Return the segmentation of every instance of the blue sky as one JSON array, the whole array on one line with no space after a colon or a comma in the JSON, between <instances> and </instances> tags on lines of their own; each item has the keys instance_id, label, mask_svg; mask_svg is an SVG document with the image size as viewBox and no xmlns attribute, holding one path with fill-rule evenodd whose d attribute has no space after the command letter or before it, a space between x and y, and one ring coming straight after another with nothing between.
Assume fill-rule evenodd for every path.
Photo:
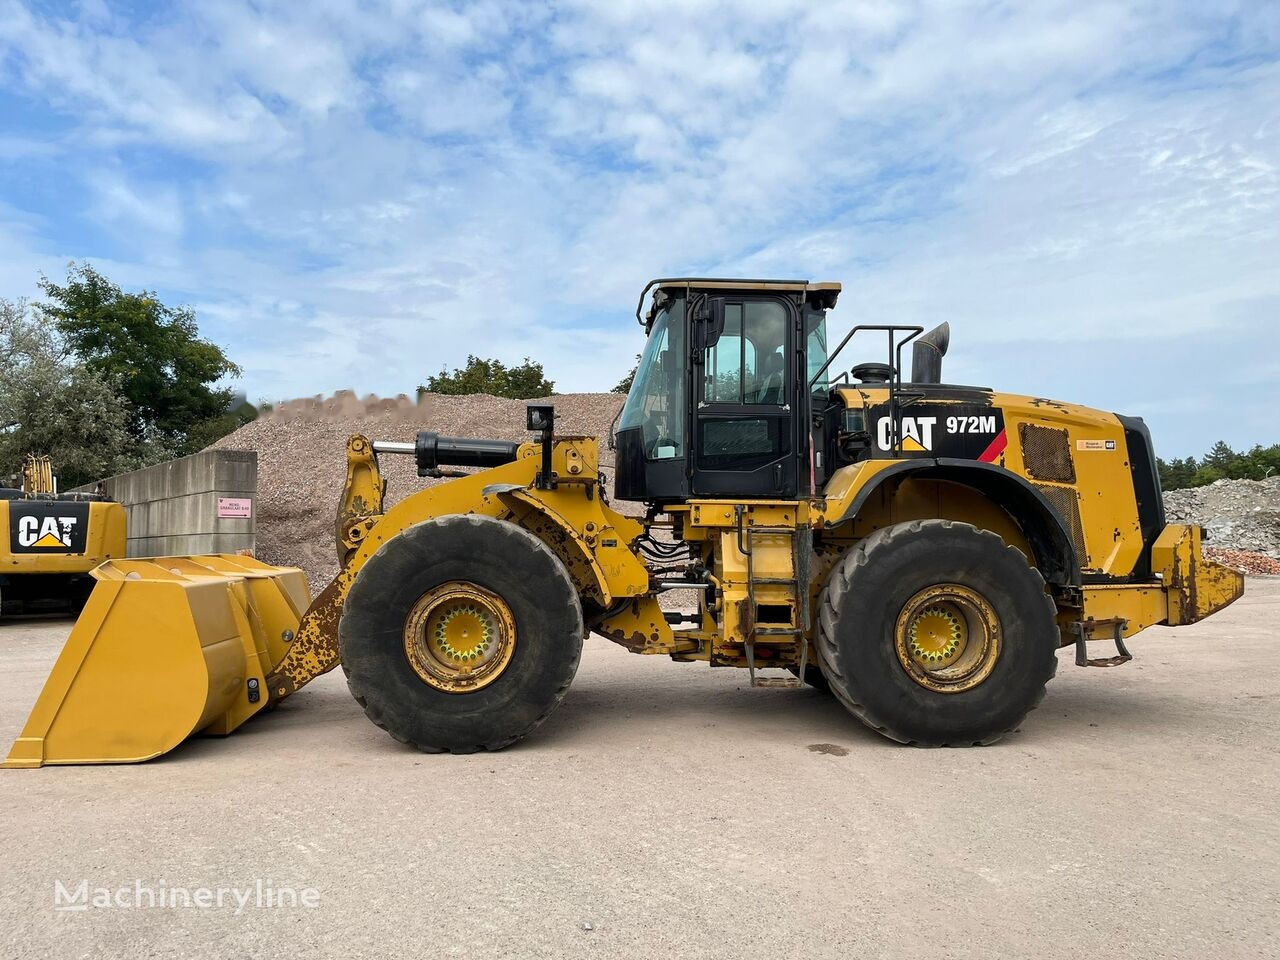
<instances>
[{"instance_id":1,"label":"blue sky","mask_svg":"<svg viewBox=\"0 0 1280 960\"><path fill-rule=\"evenodd\" d=\"M541 359L561 390L608 389L642 346L632 313L639 289L652 275L695 274L800 277L846 284L833 327L862 322L953 323L949 379L1072 400L1149 418L1164 455L1200 453L1219 437L1237 445L1280 442L1274 408L1280 400L1280 3L1193 2L665 2L425 3L410 2L26 4L0 0L0 296L32 296L39 271L58 277L69 259L88 259L126 288L145 286L196 308L202 329L242 364L248 396L274 399L347 389L401 393L468 354Z\"/></svg>"}]
</instances>

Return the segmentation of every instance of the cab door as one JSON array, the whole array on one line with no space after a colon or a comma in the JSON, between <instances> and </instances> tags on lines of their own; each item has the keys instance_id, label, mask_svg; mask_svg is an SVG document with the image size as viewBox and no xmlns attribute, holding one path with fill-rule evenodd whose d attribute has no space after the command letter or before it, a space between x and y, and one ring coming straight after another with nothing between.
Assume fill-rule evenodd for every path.
<instances>
[{"instance_id":1,"label":"cab door","mask_svg":"<svg viewBox=\"0 0 1280 960\"><path fill-rule=\"evenodd\" d=\"M795 345L797 318L793 303L784 297L736 295L709 298L702 312L706 326L698 340L702 349L695 353L694 463L692 489L695 496L790 498L796 496L798 475L794 413L791 399L796 392Z\"/></svg>"}]
</instances>

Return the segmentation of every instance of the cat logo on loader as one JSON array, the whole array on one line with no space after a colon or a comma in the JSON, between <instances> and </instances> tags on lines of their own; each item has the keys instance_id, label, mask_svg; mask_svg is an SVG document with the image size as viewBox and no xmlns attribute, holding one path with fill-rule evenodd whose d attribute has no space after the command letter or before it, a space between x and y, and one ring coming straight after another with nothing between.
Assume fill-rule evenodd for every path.
<instances>
[{"instance_id":1,"label":"cat logo on loader","mask_svg":"<svg viewBox=\"0 0 1280 960\"><path fill-rule=\"evenodd\" d=\"M938 417L926 416L917 417L905 416L900 419L900 427L898 439L903 451L914 452L929 451L933 449L933 431ZM880 417L877 423L877 440L881 451L890 451L893 447L892 417Z\"/></svg>"},{"instance_id":2,"label":"cat logo on loader","mask_svg":"<svg viewBox=\"0 0 1280 960\"><path fill-rule=\"evenodd\" d=\"M564 697L592 633L639 654L745 669L754 687L814 686L830 692L857 719L892 740L921 746L991 743L1014 730L1040 701L1066 646L1079 666L1110 666L1130 660L1125 641L1150 625L1195 623L1241 596L1242 575L1202 557L1200 528L1166 523L1150 437L1141 419L940 381L949 329L883 325L855 327L827 358L824 322L841 289L834 283L680 278L651 281L636 311L648 340L613 435L613 498L645 505L638 517L613 509L596 438L556 435L551 405L528 406L528 443L419 434L413 444L350 437L334 535L341 572L311 600L302 572L229 555L109 561L93 571L97 584L5 765L133 761L159 756L196 732L225 734L341 663L356 703L397 741L427 752L498 750L534 732ZM409 455L421 476L451 477L389 504L378 460ZM887 358L827 379L833 361L860 330L888 338ZM1118 456L1074 455L1080 442L1115 444ZM911 380L897 368L906 344L913 344ZM1090 658L1090 643L1114 644L1115 657ZM671 591L684 591L693 604L659 605Z\"/></svg>"}]
</instances>

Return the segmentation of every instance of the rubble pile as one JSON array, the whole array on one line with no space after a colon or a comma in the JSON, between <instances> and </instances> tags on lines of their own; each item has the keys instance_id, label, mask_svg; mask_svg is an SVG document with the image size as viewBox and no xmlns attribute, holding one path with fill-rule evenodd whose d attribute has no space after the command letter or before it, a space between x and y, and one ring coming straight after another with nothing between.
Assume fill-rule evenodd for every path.
<instances>
[{"instance_id":1,"label":"rubble pile","mask_svg":"<svg viewBox=\"0 0 1280 960\"><path fill-rule=\"evenodd\" d=\"M1168 522L1199 524L1203 528L1206 547L1213 548L1225 563L1251 574L1280 573L1280 514L1280 475L1262 481L1242 480L1219 480L1208 486L1170 491L1164 494Z\"/></svg>"},{"instance_id":2,"label":"rubble pile","mask_svg":"<svg viewBox=\"0 0 1280 960\"><path fill-rule=\"evenodd\" d=\"M1203 551L1206 558L1233 568L1247 575L1280 575L1280 560L1260 553L1244 551L1206 547Z\"/></svg>"}]
</instances>

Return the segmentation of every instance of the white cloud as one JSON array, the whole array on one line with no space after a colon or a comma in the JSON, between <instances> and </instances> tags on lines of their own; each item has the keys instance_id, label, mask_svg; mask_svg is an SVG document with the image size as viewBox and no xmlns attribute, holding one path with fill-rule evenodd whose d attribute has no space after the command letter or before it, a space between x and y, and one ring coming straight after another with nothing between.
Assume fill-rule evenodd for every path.
<instances>
[{"instance_id":1,"label":"white cloud","mask_svg":"<svg viewBox=\"0 0 1280 960\"><path fill-rule=\"evenodd\" d=\"M1166 371L1144 369L1144 338L1165 337L1169 363L1194 360L1200 339L1270 323L1280 298L1280 152L1274 106L1280 96L1280 16L1273 5L1068 2L1028 5L948 2L629 0L532 4L321 1L307 6L219 0L132 24L103 7L76 22L10 3L0 14L0 59L16 87L76 128L45 138L14 125L0 164L50 163L48 150L93 198L87 216L112 228L110 245L75 244L75 211L26 219L25 263L93 256L115 280L160 288L196 303L210 328L243 360L250 394L313 393L340 386L396 392L470 353L540 357L564 389L608 388L638 349L633 298L649 276L673 273L780 274L846 281L840 320L953 321L957 370L978 379L1119 407L1147 404L1193 447L1186 416L1150 398L1169 391ZM1009 361L1027 343L1083 343L1127 372L1109 377ZM1245 388L1262 391L1271 367L1261 365Z\"/></svg>"},{"instance_id":2,"label":"white cloud","mask_svg":"<svg viewBox=\"0 0 1280 960\"><path fill-rule=\"evenodd\" d=\"M95 194L92 210L94 217L111 229L132 234L131 240L144 250L156 243L170 244L181 234L184 224L183 206L178 189L169 185L134 187L125 177L98 171L90 176L89 183Z\"/></svg>"}]
</instances>

